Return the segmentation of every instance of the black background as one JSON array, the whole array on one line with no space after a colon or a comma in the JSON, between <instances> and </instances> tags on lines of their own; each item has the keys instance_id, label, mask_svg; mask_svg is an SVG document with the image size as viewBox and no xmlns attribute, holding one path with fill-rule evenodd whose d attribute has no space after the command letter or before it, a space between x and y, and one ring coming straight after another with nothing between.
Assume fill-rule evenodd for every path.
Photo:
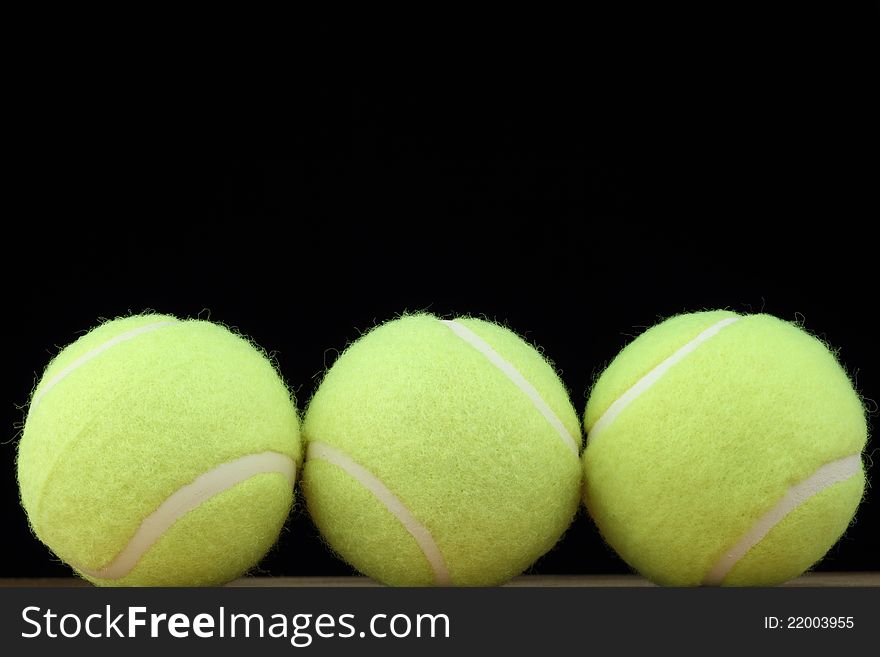
<instances>
[{"instance_id":1,"label":"black background","mask_svg":"<svg viewBox=\"0 0 880 657\"><path fill-rule=\"evenodd\" d=\"M371 87L306 93L271 113L274 130L264 134L258 120L214 122L168 110L113 118L103 115L45 123L39 143L14 163L1 266L6 312L2 420L7 441L0 446L1 576L49 576L70 574L31 534L18 503L14 469L16 431L31 389L51 355L100 318L149 310L214 319L237 327L273 353L302 410L325 368L358 333L405 310L484 315L507 323L545 349L561 373L580 414L592 379L634 334L676 312L722 307L798 320L836 347L873 414L880 391L880 360L876 343L876 163L866 157L867 124L817 107L767 81L737 92L699 80L628 96L591 91L591 81L553 81L506 88L482 82L448 92ZM275 575L342 574L352 572L321 543L299 500L293 518L259 571ZM627 572L582 512L561 543L532 569L541 574ZM880 570L880 500L870 487L856 523L821 565L819 570ZM278 157L241 159L226 147L232 125ZM192 131L200 132L198 148L189 143Z\"/></svg>"}]
</instances>

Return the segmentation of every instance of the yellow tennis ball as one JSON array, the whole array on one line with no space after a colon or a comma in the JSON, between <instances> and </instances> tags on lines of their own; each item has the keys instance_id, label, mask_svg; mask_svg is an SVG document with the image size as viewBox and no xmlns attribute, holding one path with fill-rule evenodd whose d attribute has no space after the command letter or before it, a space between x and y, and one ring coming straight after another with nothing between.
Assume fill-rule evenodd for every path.
<instances>
[{"instance_id":1,"label":"yellow tennis ball","mask_svg":"<svg viewBox=\"0 0 880 657\"><path fill-rule=\"evenodd\" d=\"M633 567L657 583L668 585L772 585L794 578L821 559L847 528L863 495L865 479L861 458L867 435L864 409L849 379L826 345L792 324L764 314L743 316L720 310L676 316L650 329L625 348L601 375L592 390L584 418L589 440L583 454L586 505L606 541Z\"/></svg>"},{"instance_id":2,"label":"yellow tennis ball","mask_svg":"<svg viewBox=\"0 0 880 657\"><path fill-rule=\"evenodd\" d=\"M65 348L51 362L33 393L18 451L18 476L22 502L36 536L88 580L101 585L215 585L231 580L254 566L274 543L289 512L300 449L298 418L287 389L267 358L250 343L220 326L204 321L181 321L166 315L138 315L106 322Z\"/></svg>"},{"instance_id":3,"label":"yellow tennis ball","mask_svg":"<svg viewBox=\"0 0 880 657\"><path fill-rule=\"evenodd\" d=\"M494 585L520 573L554 545L571 521L580 500L580 426L566 391L550 364L537 351L509 330L489 322L467 318L445 321L425 313L397 319L378 327L349 347L329 370L307 410L302 429L307 446L302 485L310 513L329 545L354 567L373 578L391 585Z\"/></svg>"}]
</instances>

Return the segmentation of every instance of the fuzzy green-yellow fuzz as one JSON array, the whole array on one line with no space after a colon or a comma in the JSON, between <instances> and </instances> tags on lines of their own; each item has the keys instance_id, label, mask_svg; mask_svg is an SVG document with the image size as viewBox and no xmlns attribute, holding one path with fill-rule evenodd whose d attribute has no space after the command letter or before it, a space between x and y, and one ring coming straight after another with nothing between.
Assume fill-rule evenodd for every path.
<instances>
[{"instance_id":1,"label":"fuzzy green-yellow fuzz","mask_svg":"<svg viewBox=\"0 0 880 657\"><path fill-rule=\"evenodd\" d=\"M274 452L301 461L298 419L288 390L266 357L247 341L214 323L156 315L138 315L106 322L65 348L51 361L34 392L18 452L18 476L22 502L35 534L73 568L95 571L107 566L128 543L143 521L173 493L215 467L247 455ZM249 477L184 514L155 542L126 576L110 580L83 574L95 583L109 585L217 585L237 577L255 565L276 540L292 504L292 489L284 473L269 472ZM124 340L118 338L152 326L157 327Z\"/></svg>"},{"instance_id":2,"label":"fuzzy green-yellow fuzz","mask_svg":"<svg viewBox=\"0 0 880 657\"><path fill-rule=\"evenodd\" d=\"M575 447L568 446L529 397L481 353L434 316L421 314L402 317L376 328L349 347L327 373L306 412L302 431L307 444L318 442L340 450L379 479L432 535L454 585L495 585L519 574L555 544L572 520L580 495L580 469ZM428 560L414 538L395 515L347 471L325 460L308 456L303 471L303 487L310 514L332 548L358 570L389 585L432 585L438 583ZM580 447L580 426L565 389L550 364L539 353L512 332L492 323L475 319L457 319L514 367L538 392Z\"/></svg>"},{"instance_id":3,"label":"fuzzy green-yellow fuzz","mask_svg":"<svg viewBox=\"0 0 880 657\"><path fill-rule=\"evenodd\" d=\"M712 568L795 485L809 478L820 466L860 453L866 444L867 430L863 406L843 368L824 344L794 325L768 315L746 315L726 326L682 358L600 430L590 433L612 404L644 376L708 328L736 314L720 310L676 316L652 328L628 345L602 374L592 390L584 418L589 441L583 455L586 506L605 539L631 566L659 584L688 586L702 584ZM844 481L830 485L790 512L735 564L720 583L727 585L772 585L794 578L822 558L848 526L863 494L865 479L863 468Z\"/></svg>"}]
</instances>

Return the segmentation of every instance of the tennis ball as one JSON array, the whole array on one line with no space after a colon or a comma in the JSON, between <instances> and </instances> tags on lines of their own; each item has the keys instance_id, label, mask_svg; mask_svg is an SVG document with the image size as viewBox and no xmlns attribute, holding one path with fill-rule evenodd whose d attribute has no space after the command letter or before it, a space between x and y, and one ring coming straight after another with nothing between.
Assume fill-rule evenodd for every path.
<instances>
[{"instance_id":1,"label":"tennis ball","mask_svg":"<svg viewBox=\"0 0 880 657\"><path fill-rule=\"evenodd\" d=\"M549 363L537 351L509 330L487 321L465 318L445 321L427 314L414 314L385 323L352 344L329 370L308 407L302 427L307 451L303 474L303 490L311 517L331 547L347 562L370 577L390 585L494 585L520 573L554 545L570 523L579 504L581 475L578 455L581 442L579 423L564 387Z\"/></svg>"},{"instance_id":2,"label":"tennis ball","mask_svg":"<svg viewBox=\"0 0 880 657\"><path fill-rule=\"evenodd\" d=\"M678 315L650 329L625 348L597 380L588 402L584 421L589 436L583 456L586 506L605 539L630 565L655 582L666 585L773 585L794 578L821 559L847 528L863 495L865 479L861 458L867 435L864 408L848 377L826 345L794 325L764 314L742 316L724 311Z\"/></svg>"},{"instance_id":3,"label":"tennis ball","mask_svg":"<svg viewBox=\"0 0 880 657\"><path fill-rule=\"evenodd\" d=\"M217 585L238 577L257 563L276 540L292 505L292 486L300 453L298 418L287 389L269 361L253 345L220 326L204 321L182 321L166 315L138 315L106 322L67 346L51 361L32 396L18 452L18 478L22 502L35 535L82 576L99 585Z\"/></svg>"}]
</instances>

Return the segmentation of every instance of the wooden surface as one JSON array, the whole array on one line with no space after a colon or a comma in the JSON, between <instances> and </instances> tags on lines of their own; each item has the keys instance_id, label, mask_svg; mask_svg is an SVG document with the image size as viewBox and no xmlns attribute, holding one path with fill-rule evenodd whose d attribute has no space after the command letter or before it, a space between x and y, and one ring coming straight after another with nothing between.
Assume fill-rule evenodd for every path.
<instances>
[{"instance_id":1,"label":"wooden surface","mask_svg":"<svg viewBox=\"0 0 880 657\"><path fill-rule=\"evenodd\" d=\"M524 576L516 578L505 586L514 587L649 587L653 585L643 578L632 575L590 575L588 576ZM230 583L230 587L368 587L380 585L370 579L362 577L246 577ZM802 576L785 584L788 587L880 587L880 572L860 573L813 573ZM88 582L74 578L46 578L42 579L10 578L0 578L0 587L70 587L91 586Z\"/></svg>"}]
</instances>

